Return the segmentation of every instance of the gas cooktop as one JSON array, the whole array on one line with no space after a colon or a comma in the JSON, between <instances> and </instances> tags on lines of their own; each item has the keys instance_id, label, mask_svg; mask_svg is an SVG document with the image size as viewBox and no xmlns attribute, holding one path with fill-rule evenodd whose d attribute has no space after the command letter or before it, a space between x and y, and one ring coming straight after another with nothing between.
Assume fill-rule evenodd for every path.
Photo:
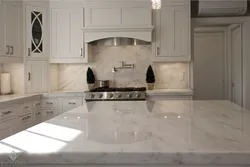
<instances>
[{"instance_id":1,"label":"gas cooktop","mask_svg":"<svg viewBox=\"0 0 250 167\"><path fill-rule=\"evenodd\" d=\"M84 92L86 93L85 100L88 101L130 101L145 100L146 98L146 88L144 87L125 87L123 88L96 88L89 90L91 91Z\"/></svg>"}]
</instances>

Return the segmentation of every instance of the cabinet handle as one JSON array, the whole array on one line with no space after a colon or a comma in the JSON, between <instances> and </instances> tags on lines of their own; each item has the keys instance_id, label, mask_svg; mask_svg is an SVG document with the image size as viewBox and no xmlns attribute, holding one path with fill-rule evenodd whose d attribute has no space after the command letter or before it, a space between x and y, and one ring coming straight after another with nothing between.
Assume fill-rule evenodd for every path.
<instances>
[{"instance_id":1,"label":"cabinet handle","mask_svg":"<svg viewBox=\"0 0 250 167\"><path fill-rule=\"evenodd\" d=\"M55 112L53 111L48 111L45 113L49 114L53 114Z\"/></svg>"},{"instance_id":2,"label":"cabinet handle","mask_svg":"<svg viewBox=\"0 0 250 167\"><path fill-rule=\"evenodd\" d=\"M31 81L31 73L29 71L28 76L28 81Z\"/></svg>"},{"instance_id":3,"label":"cabinet handle","mask_svg":"<svg viewBox=\"0 0 250 167\"><path fill-rule=\"evenodd\" d=\"M28 56L31 56L31 50L32 49L28 48Z\"/></svg>"},{"instance_id":4,"label":"cabinet handle","mask_svg":"<svg viewBox=\"0 0 250 167\"><path fill-rule=\"evenodd\" d=\"M35 114L36 116L42 114L39 112Z\"/></svg>"},{"instance_id":5,"label":"cabinet handle","mask_svg":"<svg viewBox=\"0 0 250 167\"><path fill-rule=\"evenodd\" d=\"M8 45L6 46L7 50L6 54L10 54L10 46Z\"/></svg>"},{"instance_id":6,"label":"cabinet handle","mask_svg":"<svg viewBox=\"0 0 250 167\"><path fill-rule=\"evenodd\" d=\"M81 48L80 51L80 56L83 57L83 48Z\"/></svg>"},{"instance_id":7,"label":"cabinet handle","mask_svg":"<svg viewBox=\"0 0 250 167\"><path fill-rule=\"evenodd\" d=\"M74 102L69 102L70 105L76 105L76 103Z\"/></svg>"},{"instance_id":8,"label":"cabinet handle","mask_svg":"<svg viewBox=\"0 0 250 167\"><path fill-rule=\"evenodd\" d=\"M160 55L160 47L157 47L157 55Z\"/></svg>"},{"instance_id":9,"label":"cabinet handle","mask_svg":"<svg viewBox=\"0 0 250 167\"><path fill-rule=\"evenodd\" d=\"M10 46L11 50L11 53L9 54L13 55L14 53L14 47L12 46Z\"/></svg>"},{"instance_id":10,"label":"cabinet handle","mask_svg":"<svg viewBox=\"0 0 250 167\"><path fill-rule=\"evenodd\" d=\"M23 117L22 120L26 120L32 117L30 116L26 116L28 117Z\"/></svg>"},{"instance_id":11,"label":"cabinet handle","mask_svg":"<svg viewBox=\"0 0 250 167\"><path fill-rule=\"evenodd\" d=\"M29 109L29 106L27 106L22 109L24 110L25 109Z\"/></svg>"},{"instance_id":12,"label":"cabinet handle","mask_svg":"<svg viewBox=\"0 0 250 167\"><path fill-rule=\"evenodd\" d=\"M50 102L46 102L47 104L52 105L54 103Z\"/></svg>"},{"instance_id":13,"label":"cabinet handle","mask_svg":"<svg viewBox=\"0 0 250 167\"><path fill-rule=\"evenodd\" d=\"M2 115L0 116L11 114L13 112L11 111L5 111L7 112L2 112Z\"/></svg>"},{"instance_id":14,"label":"cabinet handle","mask_svg":"<svg viewBox=\"0 0 250 167\"><path fill-rule=\"evenodd\" d=\"M42 104L40 103L36 103L35 106L40 106Z\"/></svg>"}]
</instances>

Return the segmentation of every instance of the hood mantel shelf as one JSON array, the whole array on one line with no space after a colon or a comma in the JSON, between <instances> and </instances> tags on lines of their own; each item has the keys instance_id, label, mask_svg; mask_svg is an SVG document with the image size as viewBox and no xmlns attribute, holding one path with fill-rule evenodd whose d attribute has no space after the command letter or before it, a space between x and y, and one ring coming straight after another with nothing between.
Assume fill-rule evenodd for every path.
<instances>
[{"instance_id":1,"label":"hood mantel shelf","mask_svg":"<svg viewBox=\"0 0 250 167\"><path fill-rule=\"evenodd\" d=\"M85 42L87 42L87 43L101 39L107 38L120 37L129 38L133 38L149 42L153 41L152 40L152 32L154 28L153 26L140 26L135 27L85 27L82 29L84 33Z\"/></svg>"}]
</instances>

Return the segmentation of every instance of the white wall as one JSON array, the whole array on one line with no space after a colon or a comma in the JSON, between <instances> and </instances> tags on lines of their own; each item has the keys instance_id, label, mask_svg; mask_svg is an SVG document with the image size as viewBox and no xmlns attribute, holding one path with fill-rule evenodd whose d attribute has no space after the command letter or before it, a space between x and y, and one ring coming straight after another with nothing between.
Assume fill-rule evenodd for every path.
<instances>
[{"instance_id":1,"label":"white wall","mask_svg":"<svg viewBox=\"0 0 250 167\"><path fill-rule=\"evenodd\" d=\"M248 16L249 17L245 17L221 18L196 18L192 19L192 27L199 26L214 25L212 26L219 25L223 25L238 24L242 24L243 30L243 86L243 97L244 95L243 105L244 107L250 110L250 17Z\"/></svg>"}]
</instances>

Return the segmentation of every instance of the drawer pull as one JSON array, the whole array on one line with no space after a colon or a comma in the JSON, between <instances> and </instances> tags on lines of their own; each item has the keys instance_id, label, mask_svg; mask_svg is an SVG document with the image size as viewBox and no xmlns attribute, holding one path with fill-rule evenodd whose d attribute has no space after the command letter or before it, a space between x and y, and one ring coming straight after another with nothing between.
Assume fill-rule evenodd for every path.
<instances>
[{"instance_id":1,"label":"drawer pull","mask_svg":"<svg viewBox=\"0 0 250 167\"><path fill-rule=\"evenodd\" d=\"M22 120L26 120L31 118L31 116L26 116L28 117L23 117Z\"/></svg>"},{"instance_id":2,"label":"drawer pull","mask_svg":"<svg viewBox=\"0 0 250 167\"><path fill-rule=\"evenodd\" d=\"M5 111L7 112L2 112L2 116L5 115L11 114L13 112L11 111Z\"/></svg>"},{"instance_id":3,"label":"drawer pull","mask_svg":"<svg viewBox=\"0 0 250 167\"><path fill-rule=\"evenodd\" d=\"M76 103L74 102L69 102L70 105L76 105Z\"/></svg>"},{"instance_id":4,"label":"drawer pull","mask_svg":"<svg viewBox=\"0 0 250 167\"><path fill-rule=\"evenodd\" d=\"M35 114L36 116L41 115L41 113L39 112Z\"/></svg>"},{"instance_id":5,"label":"drawer pull","mask_svg":"<svg viewBox=\"0 0 250 167\"><path fill-rule=\"evenodd\" d=\"M53 111L48 111L45 113L49 114L53 114L55 112Z\"/></svg>"},{"instance_id":6,"label":"drawer pull","mask_svg":"<svg viewBox=\"0 0 250 167\"><path fill-rule=\"evenodd\" d=\"M36 103L35 106L40 106L42 104L40 103Z\"/></svg>"},{"instance_id":7,"label":"drawer pull","mask_svg":"<svg viewBox=\"0 0 250 167\"><path fill-rule=\"evenodd\" d=\"M50 102L46 102L47 104L52 105L54 103Z\"/></svg>"},{"instance_id":8,"label":"drawer pull","mask_svg":"<svg viewBox=\"0 0 250 167\"><path fill-rule=\"evenodd\" d=\"M22 109L24 110L25 109L29 109L29 106L27 106Z\"/></svg>"}]
</instances>

